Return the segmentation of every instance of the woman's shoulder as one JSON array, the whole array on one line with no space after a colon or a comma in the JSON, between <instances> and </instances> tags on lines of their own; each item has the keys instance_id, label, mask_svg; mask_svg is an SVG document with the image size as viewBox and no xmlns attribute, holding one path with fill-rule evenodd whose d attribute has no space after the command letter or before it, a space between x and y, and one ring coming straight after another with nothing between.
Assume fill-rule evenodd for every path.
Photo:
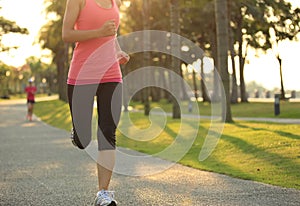
<instances>
[{"instance_id":1,"label":"woman's shoulder","mask_svg":"<svg viewBox=\"0 0 300 206\"><path fill-rule=\"evenodd\" d=\"M86 0L68 0L67 3L68 4L72 7L76 6L77 7L78 6L82 9L86 3Z\"/></svg>"},{"instance_id":2,"label":"woman's shoulder","mask_svg":"<svg viewBox=\"0 0 300 206\"><path fill-rule=\"evenodd\" d=\"M120 7L122 3L121 0L115 0L115 1L118 6L119 7Z\"/></svg>"}]
</instances>

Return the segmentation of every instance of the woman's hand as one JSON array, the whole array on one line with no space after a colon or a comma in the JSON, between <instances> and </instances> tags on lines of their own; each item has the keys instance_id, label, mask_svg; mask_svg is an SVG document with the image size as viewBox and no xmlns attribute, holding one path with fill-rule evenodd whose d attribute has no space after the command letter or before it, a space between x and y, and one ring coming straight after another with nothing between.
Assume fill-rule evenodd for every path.
<instances>
[{"instance_id":1,"label":"woman's hand","mask_svg":"<svg viewBox=\"0 0 300 206\"><path fill-rule=\"evenodd\" d=\"M115 20L110 20L106 21L100 29L100 35L101 37L112 36L116 35L117 31L116 27Z\"/></svg>"},{"instance_id":2,"label":"woman's hand","mask_svg":"<svg viewBox=\"0 0 300 206\"><path fill-rule=\"evenodd\" d=\"M119 64L123 64L121 65L127 64L130 59L130 56L126 53L122 51L120 51L117 56L118 60L119 60Z\"/></svg>"}]
</instances>

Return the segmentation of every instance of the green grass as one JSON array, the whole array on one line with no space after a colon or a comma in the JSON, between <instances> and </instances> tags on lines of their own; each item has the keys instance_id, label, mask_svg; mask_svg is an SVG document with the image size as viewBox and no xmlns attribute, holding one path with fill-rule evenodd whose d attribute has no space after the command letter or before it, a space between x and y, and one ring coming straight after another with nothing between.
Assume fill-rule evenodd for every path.
<instances>
[{"instance_id":1,"label":"green grass","mask_svg":"<svg viewBox=\"0 0 300 206\"><path fill-rule=\"evenodd\" d=\"M280 101L280 115L276 116L274 114L274 103L270 102L259 103L257 102L246 103L232 104L231 107L233 117L257 117L280 118L300 118L300 102ZM211 115L212 106L208 103L199 102L198 105L199 111L201 115ZM167 103L165 100L158 102L152 102L150 107L161 107L164 111L168 112L172 112L172 105ZM130 105L134 108L139 110L143 110L143 105L138 102L131 102ZM188 102L182 102L181 107L183 113L188 115ZM194 107L192 114L198 114ZM219 108L219 106L215 104L214 108Z\"/></svg>"},{"instance_id":2,"label":"green grass","mask_svg":"<svg viewBox=\"0 0 300 206\"><path fill-rule=\"evenodd\" d=\"M133 128L128 123L123 113L118 132L118 145L124 147L151 154L156 154L169 146L174 140L179 130L180 126L186 128L183 132L183 137L189 137L189 132L193 129L198 130L197 136L192 146L183 158L179 161L181 164L200 169L229 175L234 177L262 182L285 187L300 189L300 126L289 124L263 123L240 121L230 124L225 124L224 130L217 146L209 158L201 162L197 159L210 126L210 122L201 120L200 125L196 124L195 120L190 119L182 122L171 118L167 118L167 123L158 136L148 141L138 141L131 138L130 132ZM57 127L68 130L72 127L67 104L57 100L53 101L36 103L35 111L36 115L46 122ZM130 119L134 123L135 127L144 129L151 126L149 119L141 113L129 113ZM243 106L238 105L234 106L234 112L239 112L246 114L252 114L250 108L266 113L265 109L268 105L254 103L244 104L248 108L243 110ZM298 117L291 112L286 118ZM292 111L295 104L288 104ZM124 130L130 135L121 134ZM171 155L163 158L172 158L172 153ZM140 138L146 137L141 135Z\"/></svg>"},{"instance_id":3,"label":"green grass","mask_svg":"<svg viewBox=\"0 0 300 206\"><path fill-rule=\"evenodd\" d=\"M236 104L232 105L232 115L235 117L258 117L279 118L300 118L300 102L295 102L281 101L280 104L280 115L276 116L274 114L274 103L246 103Z\"/></svg>"},{"instance_id":4,"label":"green grass","mask_svg":"<svg viewBox=\"0 0 300 206\"><path fill-rule=\"evenodd\" d=\"M63 129L70 131L72 126L71 122L71 118L68 104L62 101L56 100L52 101L39 102L35 103L34 113L39 117L46 123L58 128Z\"/></svg>"},{"instance_id":5,"label":"green grass","mask_svg":"<svg viewBox=\"0 0 300 206\"><path fill-rule=\"evenodd\" d=\"M216 148L210 157L203 162L196 161L197 153L201 148L201 144L193 146L187 155L182 159L181 163L193 167L230 175L236 177L263 182L271 184L300 189L300 136L299 125L283 125L267 123L238 122L234 124L226 124L221 138ZM204 123L200 131L207 131L209 124Z\"/></svg>"}]
</instances>

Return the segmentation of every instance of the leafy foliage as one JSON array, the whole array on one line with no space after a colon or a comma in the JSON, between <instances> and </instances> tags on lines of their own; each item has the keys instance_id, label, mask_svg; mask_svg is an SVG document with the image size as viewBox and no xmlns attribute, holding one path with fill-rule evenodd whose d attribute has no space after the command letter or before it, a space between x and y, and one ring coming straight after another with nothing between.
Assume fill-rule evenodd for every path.
<instances>
[{"instance_id":1,"label":"leafy foliage","mask_svg":"<svg viewBox=\"0 0 300 206\"><path fill-rule=\"evenodd\" d=\"M40 41L43 47L51 50L53 54L53 62L55 63L57 70L58 88L59 98L62 100L67 101L66 90L66 83L65 85L67 75L68 67L68 63L69 47L70 45L64 43L62 39L62 22L66 4L66 0L43 0L47 6L47 14L52 17L46 25L41 29L40 34Z\"/></svg>"},{"instance_id":2,"label":"leafy foliage","mask_svg":"<svg viewBox=\"0 0 300 206\"><path fill-rule=\"evenodd\" d=\"M229 48L235 48L234 55L238 56L240 60L236 66L240 71L240 84L242 101L247 101L247 96L244 80L244 66L246 62L248 47L265 51L272 48L274 44L286 39L293 40L299 32L300 23L300 9L291 7L293 6L284 0L228 0L228 7L230 7L230 12L228 15L230 21L229 25L233 40L230 43ZM217 49L216 40L216 20L214 14L215 5L213 0L178 0L180 17L178 21L181 35L197 43L208 55L216 60ZM44 0L48 6L46 11L50 14L54 14L55 18L50 20L49 23L42 28L40 39L44 48L48 48L53 51L54 60L57 64L60 62L67 62L66 58L66 45L62 42L61 33L62 18L65 7L66 0ZM121 9L122 17L120 31L121 34L142 30L144 25L143 0L125 0L131 4L128 6L123 5ZM151 0L147 11L148 15L149 29L158 30L171 31L170 22L170 3L174 2L170 0L165 1ZM133 70L143 64L141 54L135 54L131 56L132 61L126 67L126 72ZM161 60L162 64L170 65L170 59ZM153 58L157 57L160 58L161 54L152 54Z\"/></svg>"},{"instance_id":3,"label":"leafy foliage","mask_svg":"<svg viewBox=\"0 0 300 206\"><path fill-rule=\"evenodd\" d=\"M1 44L2 36L5 34L11 33L15 33L28 34L28 30L26 28L22 28L18 26L15 22L8 20L1 16L0 17L0 43L1 49L0 47L0 52L8 50L10 48L5 47Z\"/></svg>"}]
</instances>

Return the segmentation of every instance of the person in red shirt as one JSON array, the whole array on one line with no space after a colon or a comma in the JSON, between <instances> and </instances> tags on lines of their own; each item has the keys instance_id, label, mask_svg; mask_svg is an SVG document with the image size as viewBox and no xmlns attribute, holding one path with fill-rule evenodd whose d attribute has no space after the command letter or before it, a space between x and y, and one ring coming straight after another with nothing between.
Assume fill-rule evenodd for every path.
<instances>
[{"instance_id":1,"label":"person in red shirt","mask_svg":"<svg viewBox=\"0 0 300 206\"><path fill-rule=\"evenodd\" d=\"M27 112L27 120L32 121L32 117L33 111L35 100L35 94L37 90L35 86L33 86L33 82L31 78L29 81L29 85L25 88L25 92L27 93L27 109L28 107Z\"/></svg>"}]
</instances>

